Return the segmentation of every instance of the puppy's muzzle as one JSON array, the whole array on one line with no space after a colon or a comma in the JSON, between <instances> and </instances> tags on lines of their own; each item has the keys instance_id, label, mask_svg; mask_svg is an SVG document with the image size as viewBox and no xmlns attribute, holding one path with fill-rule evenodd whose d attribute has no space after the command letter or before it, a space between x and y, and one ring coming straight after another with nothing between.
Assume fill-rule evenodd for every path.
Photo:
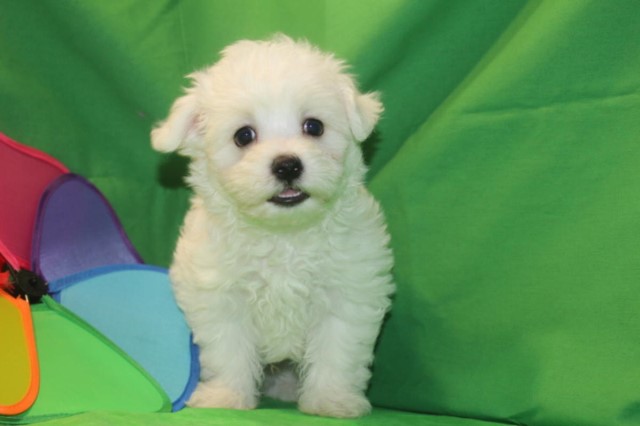
<instances>
[{"instance_id":1,"label":"puppy's muzzle","mask_svg":"<svg viewBox=\"0 0 640 426\"><path fill-rule=\"evenodd\" d=\"M294 182L300 178L304 170L304 167L301 160L295 156L282 155L275 158L272 163L271 167L271 171L277 180L285 184L284 190L272 197L269 201L280 206L291 207L296 205L306 200L310 195L294 186Z\"/></svg>"}]
</instances>

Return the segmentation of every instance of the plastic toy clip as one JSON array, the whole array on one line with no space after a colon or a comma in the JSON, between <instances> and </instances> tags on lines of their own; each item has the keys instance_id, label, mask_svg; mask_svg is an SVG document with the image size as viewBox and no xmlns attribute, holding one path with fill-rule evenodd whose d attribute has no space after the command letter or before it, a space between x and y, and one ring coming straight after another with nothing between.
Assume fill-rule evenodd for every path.
<instances>
[{"instance_id":1,"label":"plastic toy clip","mask_svg":"<svg viewBox=\"0 0 640 426\"><path fill-rule=\"evenodd\" d=\"M7 261L0 268L0 287L3 287L7 293L14 297L20 297L25 299L31 304L39 303L42 297L48 293L48 283L42 278L33 272L25 269L15 270Z\"/></svg>"}]
</instances>

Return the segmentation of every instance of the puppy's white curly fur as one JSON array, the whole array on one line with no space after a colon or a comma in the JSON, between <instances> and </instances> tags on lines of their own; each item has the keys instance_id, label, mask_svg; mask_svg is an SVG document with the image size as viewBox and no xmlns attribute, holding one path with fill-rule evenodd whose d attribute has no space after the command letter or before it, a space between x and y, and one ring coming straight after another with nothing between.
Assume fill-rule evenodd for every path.
<instances>
[{"instance_id":1,"label":"puppy's white curly fur","mask_svg":"<svg viewBox=\"0 0 640 426\"><path fill-rule=\"evenodd\" d=\"M299 408L306 413L338 417L356 417L367 413L371 407L364 394L369 379L374 345L394 288L391 277L392 255L382 213L377 203L363 186L365 168L358 143L370 134L383 108L375 93L360 94L342 62L304 42L298 42L281 35L266 41L240 41L225 49L219 62L190 76L194 84L173 105L169 117L152 131L152 147L163 152L177 151L191 158L188 182L195 192L176 249L170 273L177 302L184 312L200 350L201 380L190 400L190 406L250 409L257 406L260 392L287 400L298 399ZM285 182L273 173L274 160L279 157L298 158L303 168L300 175ZM291 207L272 202L273 198L293 188L309 197ZM247 125L255 131L256 140L244 147L234 143L234 132ZM302 124L311 117L325 125L322 135L305 133ZM270 375L274 363L281 369Z\"/></svg>"}]
</instances>

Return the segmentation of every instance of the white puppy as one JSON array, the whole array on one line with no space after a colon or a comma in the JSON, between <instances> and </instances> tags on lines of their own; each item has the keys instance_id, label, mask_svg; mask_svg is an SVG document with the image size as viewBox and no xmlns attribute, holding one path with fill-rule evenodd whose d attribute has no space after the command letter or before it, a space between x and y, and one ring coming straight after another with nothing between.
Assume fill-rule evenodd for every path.
<instances>
[{"instance_id":1,"label":"white puppy","mask_svg":"<svg viewBox=\"0 0 640 426\"><path fill-rule=\"evenodd\" d=\"M352 418L367 413L371 407L364 394L370 375L374 345L393 290L389 241L379 206L363 186L365 170L359 145L371 132L383 108L375 94L360 94L341 62L305 43L278 36L268 41L239 41L224 50L220 61L208 69L190 74L193 84L174 104L168 118L152 131L152 147L163 152L177 151L191 159L188 181L194 192L170 270L177 302L185 314L200 350L201 378L188 404L192 407L256 408L261 390L268 395L285 400L297 400L301 411L321 415Z\"/></svg>"}]
</instances>

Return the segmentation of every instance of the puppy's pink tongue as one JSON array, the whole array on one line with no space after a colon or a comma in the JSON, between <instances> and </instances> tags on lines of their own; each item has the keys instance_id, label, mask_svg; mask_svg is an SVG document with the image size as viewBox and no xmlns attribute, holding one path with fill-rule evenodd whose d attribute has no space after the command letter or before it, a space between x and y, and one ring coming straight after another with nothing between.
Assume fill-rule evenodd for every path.
<instances>
[{"instance_id":1,"label":"puppy's pink tongue","mask_svg":"<svg viewBox=\"0 0 640 426\"><path fill-rule=\"evenodd\" d=\"M279 197L286 198L296 197L300 195L302 191L295 189L291 188L287 188L279 194L278 195Z\"/></svg>"}]
</instances>

